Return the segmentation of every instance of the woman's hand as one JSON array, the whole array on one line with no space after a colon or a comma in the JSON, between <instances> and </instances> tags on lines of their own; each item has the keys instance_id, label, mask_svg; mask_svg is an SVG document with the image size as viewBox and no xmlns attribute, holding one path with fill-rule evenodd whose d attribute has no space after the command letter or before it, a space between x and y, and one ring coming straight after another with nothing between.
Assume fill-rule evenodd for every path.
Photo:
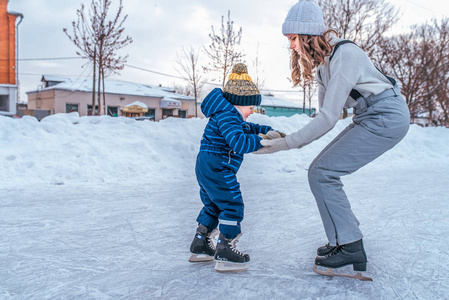
<instances>
[{"instance_id":1,"label":"woman's hand","mask_svg":"<svg viewBox=\"0 0 449 300\"><path fill-rule=\"evenodd\" d=\"M278 139L268 140L265 139L260 142L261 143L263 147L252 153L259 154L265 154L274 153L279 151L288 150L290 149L286 143L284 138L276 138Z\"/></svg>"}]
</instances>

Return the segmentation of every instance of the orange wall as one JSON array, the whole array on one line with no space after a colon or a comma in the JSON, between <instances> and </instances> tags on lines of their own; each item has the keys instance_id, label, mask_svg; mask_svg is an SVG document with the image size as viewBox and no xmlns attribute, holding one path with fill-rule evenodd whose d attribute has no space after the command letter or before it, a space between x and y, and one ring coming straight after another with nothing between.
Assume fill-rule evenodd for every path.
<instances>
[{"instance_id":1,"label":"orange wall","mask_svg":"<svg viewBox=\"0 0 449 300\"><path fill-rule=\"evenodd\" d=\"M16 71L15 73L16 65L15 67L16 59L16 44L15 37L16 39L15 26L16 16L14 15L8 14L7 9L8 0L0 0L0 84L7 84L16 85Z\"/></svg>"}]
</instances>

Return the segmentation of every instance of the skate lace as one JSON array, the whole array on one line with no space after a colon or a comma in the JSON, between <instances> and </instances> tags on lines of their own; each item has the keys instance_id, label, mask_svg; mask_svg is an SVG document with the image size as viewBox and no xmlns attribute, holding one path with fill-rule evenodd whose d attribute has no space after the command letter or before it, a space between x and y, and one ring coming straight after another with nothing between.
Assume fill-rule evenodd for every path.
<instances>
[{"instance_id":1,"label":"skate lace","mask_svg":"<svg viewBox=\"0 0 449 300\"><path fill-rule=\"evenodd\" d=\"M215 229L211 232L208 234L207 239L208 245L210 248L215 250L215 245L213 243L213 239L219 234L219 230L217 228Z\"/></svg>"},{"instance_id":2,"label":"skate lace","mask_svg":"<svg viewBox=\"0 0 449 300\"><path fill-rule=\"evenodd\" d=\"M338 246L328 254L326 256L330 257L331 256L335 255L341 252L342 251L342 247L340 246Z\"/></svg>"},{"instance_id":3,"label":"skate lace","mask_svg":"<svg viewBox=\"0 0 449 300\"><path fill-rule=\"evenodd\" d=\"M236 248L236 243L240 240L238 239L241 235L240 233L239 235L232 240L231 239L230 245L230 249L237 254L241 256L245 255Z\"/></svg>"}]
</instances>

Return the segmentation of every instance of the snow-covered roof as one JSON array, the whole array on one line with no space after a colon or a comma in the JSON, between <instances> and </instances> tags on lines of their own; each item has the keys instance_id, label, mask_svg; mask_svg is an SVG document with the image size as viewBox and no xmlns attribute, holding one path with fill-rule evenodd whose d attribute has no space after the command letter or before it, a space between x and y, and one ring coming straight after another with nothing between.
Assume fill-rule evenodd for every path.
<instances>
[{"instance_id":1,"label":"snow-covered roof","mask_svg":"<svg viewBox=\"0 0 449 300\"><path fill-rule=\"evenodd\" d=\"M280 107L289 108L295 108L299 109L303 107L300 104L294 103L269 95L262 95L262 101L260 106Z\"/></svg>"},{"instance_id":2,"label":"snow-covered roof","mask_svg":"<svg viewBox=\"0 0 449 300\"><path fill-rule=\"evenodd\" d=\"M105 79L105 91L110 94L129 95L142 96L183 100L190 100L194 102L195 98L177 93L171 88L155 86L137 83L123 81L112 79ZM47 75L43 75L42 81L55 83L55 84L39 90L39 91L46 90L64 90L86 92L92 92L92 78L74 78L61 76ZM29 91L26 93L36 92L37 90Z\"/></svg>"},{"instance_id":3,"label":"snow-covered roof","mask_svg":"<svg viewBox=\"0 0 449 300\"><path fill-rule=\"evenodd\" d=\"M58 76L50 75L43 75L41 81L43 82L47 81L48 82L63 82L71 80L71 78L69 77Z\"/></svg>"},{"instance_id":4,"label":"snow-covered roof","mask_svg":"<svg viewBox=\"0 0 449 300\"><path fill-rule=\"evenodd\" d=\"M125 106L125 107L138 106L143 108L148 109L148 107L145 103L138 101L134 101L136 102L133 102Z\"/></svg>"}]
</instances>

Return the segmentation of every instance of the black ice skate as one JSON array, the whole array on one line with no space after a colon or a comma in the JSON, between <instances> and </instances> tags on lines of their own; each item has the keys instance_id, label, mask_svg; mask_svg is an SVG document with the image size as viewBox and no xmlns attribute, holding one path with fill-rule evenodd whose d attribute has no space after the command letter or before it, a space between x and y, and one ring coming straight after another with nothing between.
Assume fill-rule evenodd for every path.
<instances>
[{"instance_id":1,"label":"black ice skate","mask_svg":"<svg viewBox=\"0 0 449 300\"><path fill-rule=\"evenodd\" d=\"M365 281L372 281L372 279L367 277L362 276L359 272L366 271L366 267L367 259L364 249L362 240L361 240L348 244L338 246L328 254L324 256L317 256L315 260L315 264L314 271L320 274L330 276L336 276L353 278ZM355 275L351 275L341 274L335 273L332 269L340 268L348 265L353 265L353 270L357 272ZM317 266L327 267L329 269L326 271L317 270Z\"/></svg>"},{"instance_id":2,"label":"black ice skate","mask_svg":"<svg viewBox=\"0 0 449 300\"><path fill-rule=\"evenodd\" d=\"M190 251L192 254L189 259L190 262L195 262L214 261L215 247L212 241L214 236L218 233L217 229L211 232L209 232L207 227L201 224L197 228L195 236L192 242L190 247Z\"/></svg>"},{"instance_id":3,"label":"black ice skate","mask_svg":"<svg viewBox=\"0 0 449 300\"><path fill-rule=\"evenodd\" d=\"M317 249L317 255L320 256L324 256L328 254L334 250L337 246L330 246L330 245L328 242L326 245L322 246Z\"/></svg>"},{"instance_id":4,"label":"black ice skate","mask_svg":"<svg viewBox=\"0 0 449 300\"><path fill-rule=\"evenodd\" d=\"M220 233L215 254L215 262L216 260L215 270L219 272L228 272L243 271L248 269L249 265L250 258L248 254L244 254L236 249L236 244L241 234L237 235L234 239L227 239Z\"/></svg>"}]
</instances>

